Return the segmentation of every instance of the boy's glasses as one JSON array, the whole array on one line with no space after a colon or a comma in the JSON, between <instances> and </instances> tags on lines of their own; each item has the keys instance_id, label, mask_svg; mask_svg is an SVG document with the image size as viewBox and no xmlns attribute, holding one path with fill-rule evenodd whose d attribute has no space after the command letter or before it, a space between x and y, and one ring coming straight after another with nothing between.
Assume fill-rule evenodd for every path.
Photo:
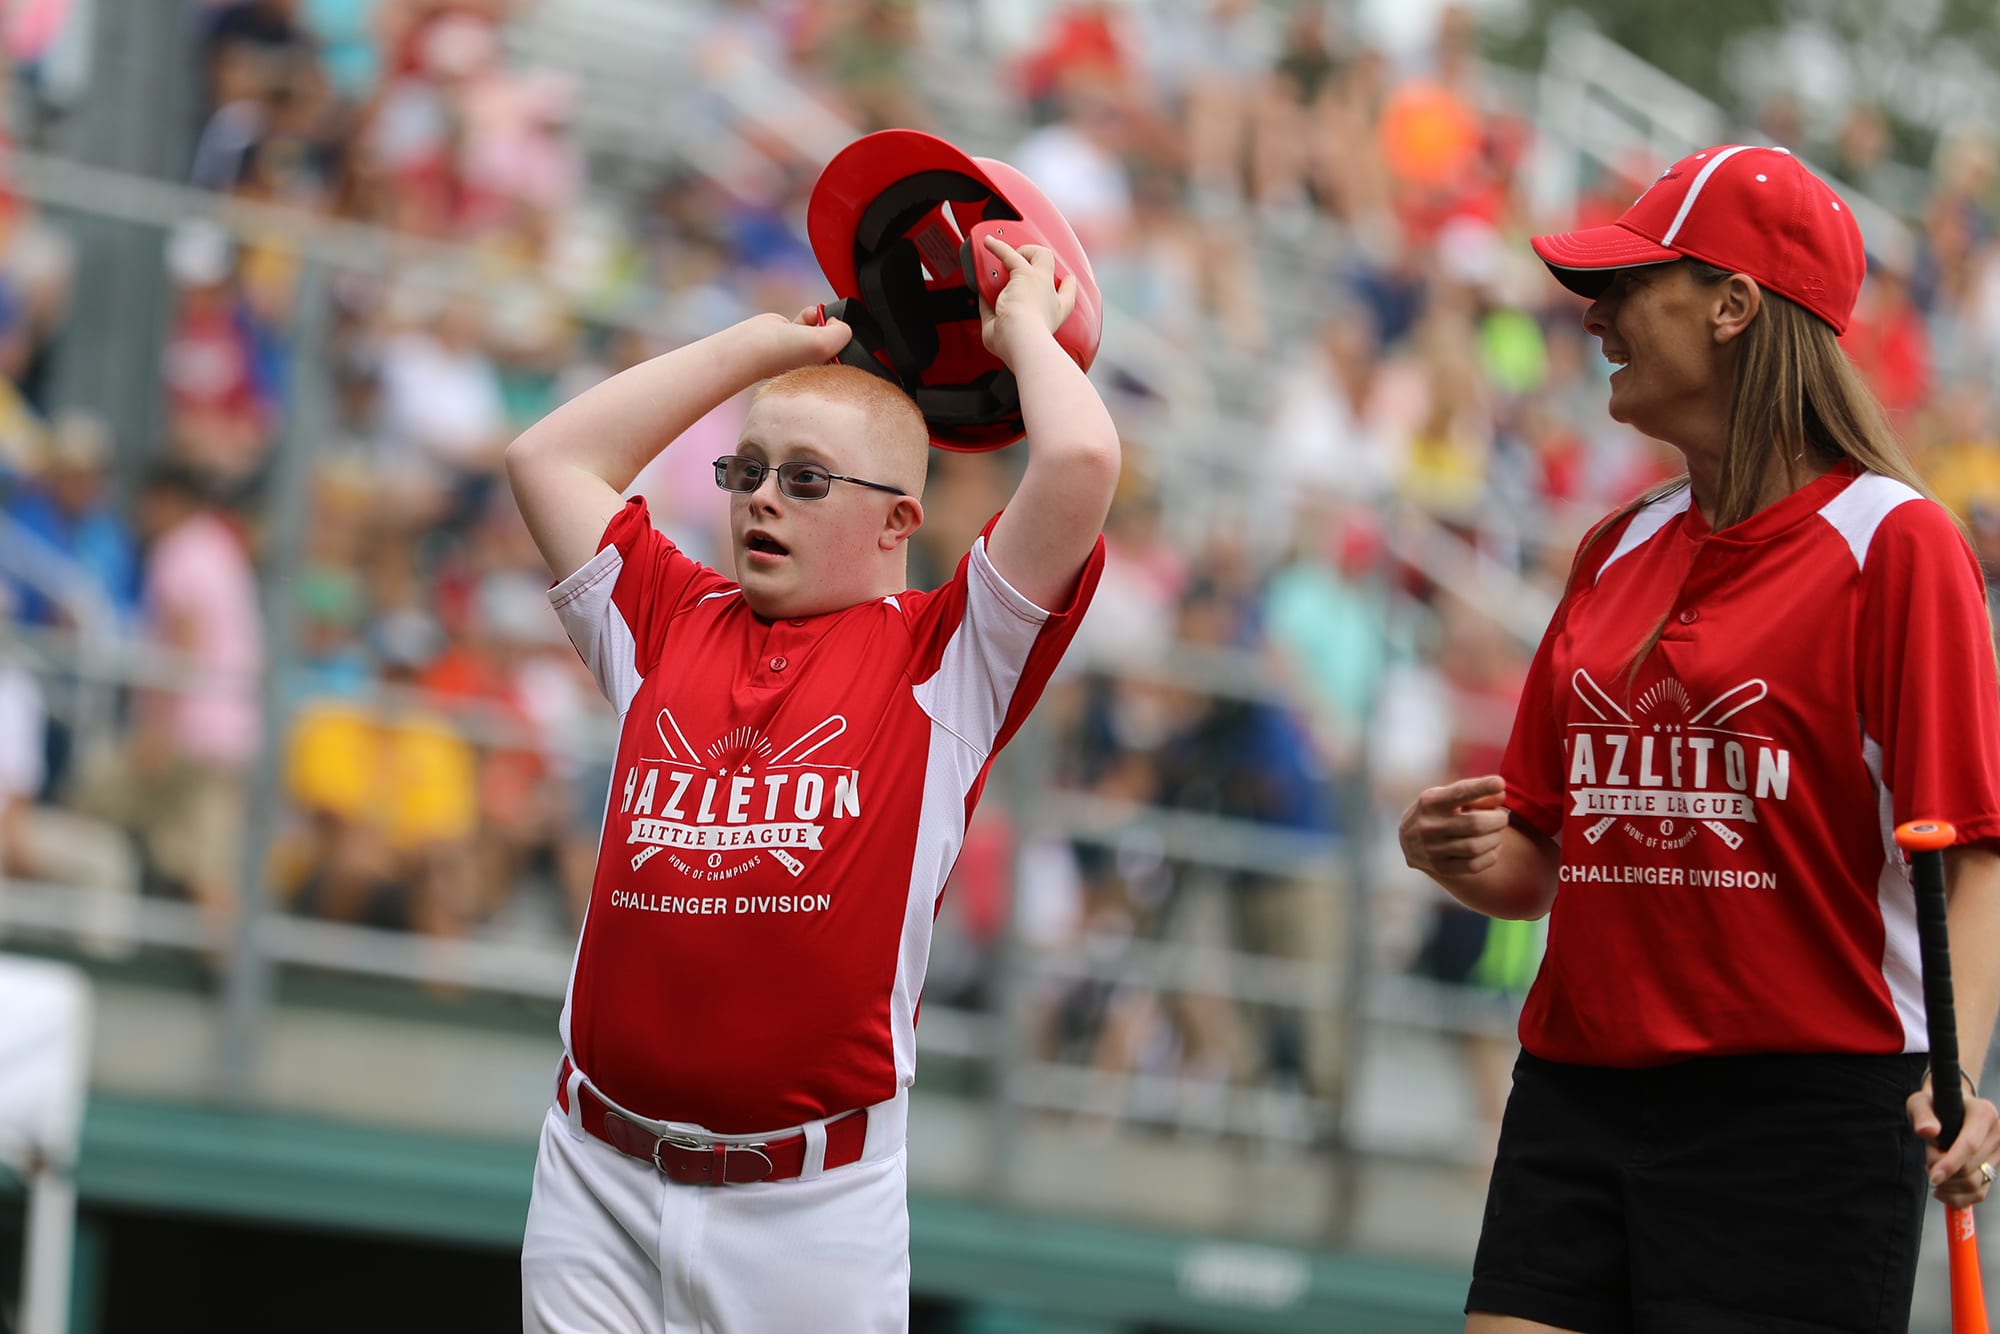
<instances>
[{"instance_id":1,"label":"boy's glasses","mask_svg":"<svg viewBox=\"0 0 2000 1334\"><path fill-rule=\"evenodd\" d=\"M834 481L846 482L902 496L909 493L893 486L833 473L821 465L802 461L794 461L774 466L739 454L714 459L716 485L726 491L745 494L756 492L768 473L775 473L779 490L786 497L801 500L816 500L827 496Z\"/></svg>"}]
</instances>

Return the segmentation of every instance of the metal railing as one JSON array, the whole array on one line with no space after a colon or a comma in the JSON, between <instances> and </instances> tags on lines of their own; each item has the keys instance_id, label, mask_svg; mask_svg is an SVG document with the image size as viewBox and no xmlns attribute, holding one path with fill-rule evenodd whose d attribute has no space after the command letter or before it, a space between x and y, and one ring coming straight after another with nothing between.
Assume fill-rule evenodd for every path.
<instances>
[{"instance_id":1,"label":"metal railing","mask_svg":"<svg viewBox=\"0 0 2000 1334\"><path fill-rule=\"evenodd\" d=\"M1013 939L992 965L997 1006L972 1010L927 1002L918 1036L921 1057L970 1063L1013 1113L1042 1112L1258 1140L1278 1139L1337 1151L1342 1109L1337 1096L1178 1075L1097 1069L1027 1054L1019 1009L1025 996L1049 984L1099 983L1129 992L1206 997L1239 1012L1341 1015L1362 1005L1354 957L1312 961L1276 958L1241 948L1142 937L1123 941L1109 958L1088 948L1047 952ZM553 1003L564 995L573 949L571 940L441 939L392 930L308 919L272 909L262 877L265 837L244 861L257 875L243 885L236 944L225 960L225 1062L232 1044L253 1043L273 1004L272 972L294 968ZM988 798L1008 808L1027 842L1050 837L1079 846L1145 844L1150 856L1169 864L1266 877L1324 878L1330 894L1349 879L1342 841L1209 814L1114 801L1044 786L1056 743L1033 727L1019 744L1026 768ZM215 950L214 922L192 905L147 896L108 916L94 909L91 890L0 877L0 935L62 946L93 938L85 956L122 958L140 949L202 955ZM185 659L127 653L87 661L62 654L59 636L44 635L37 652L53 679L75 673L97 681L164 691L194 685L200 676ZM1266 678L1223 671L1215 655L1195 654L1187 674L1156 663L1143 678L1214 690L1216 696L1278 704L1283 699ZM534 746L577 759L590 752L574 738L551 742L475 712L465 719L467 740L493 745ZM256 1070L238 1056L242 1084L232 1096L250 1096ZM416 707L430 702L421 691L384 692ZM231 980L248 968L265 975L253 990ZM1362 896L1355 886L1344 911L1353 919ZM266 749L282 750L287 737L273 732Z\"/></svg>"}]
</instances>

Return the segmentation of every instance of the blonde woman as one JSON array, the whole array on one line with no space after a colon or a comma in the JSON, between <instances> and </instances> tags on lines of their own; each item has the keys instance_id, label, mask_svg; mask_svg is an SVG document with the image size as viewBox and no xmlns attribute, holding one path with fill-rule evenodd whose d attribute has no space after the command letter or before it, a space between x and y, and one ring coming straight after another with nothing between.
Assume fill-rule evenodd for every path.
<instances>
[{"instance_id":1,"label":"blonde woman","mask_svg":"<svg viewBox=\"0 0 2000 1334\"><path fill-rule=\"evenodd\" d=\"M1679 449L1688 471L1615 512L1587 536L1530 672L1501 771L1423 792L1400 822L1405 857L1469 906L1504 919L1551 916L1547 951L1521 1016L1521 1041L1467 1307L1471 1334L1546 1330L1889 1331L1907 1327L1926 1183L1947 1204L1983 1200L2000 1150L2000 1117L1968 1077L1965 1131L1943 1155L1924 1077L1925 1027L1910 884L1891 829L1919 815L1952 820L1962 842L1946 854L1960 1040L1968 1065L1986 1052L2000 1000L2000 700L1980 574L1961 532L1912 471L1839 345L1866 270L1861 234L1844 201L1784 150L1722 145L1674 163L1614 225L1535 239L1535 250L1564 284L1592 299L1583 321L1612 363L1610 416Z\"/></svg>"}]
</instances>

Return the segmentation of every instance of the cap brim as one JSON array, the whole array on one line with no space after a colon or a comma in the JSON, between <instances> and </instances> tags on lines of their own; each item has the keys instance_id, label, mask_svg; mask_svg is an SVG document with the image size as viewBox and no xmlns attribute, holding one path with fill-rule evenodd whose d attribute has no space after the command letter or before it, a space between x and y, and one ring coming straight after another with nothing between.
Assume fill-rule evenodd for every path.
<instances>
[{"instance_id":1,"label":"cap brim","mask_svg":"<svg viewBox=\"0 0 2000 1334\"><path fill-rule=\"evenodd\" d=\"M945 170L972 177L996 195L1004 195L978 161L943 139L919 130L891 129L871 133L847 145L828 162L815 183L807 207L808 241L836 296L856 296L854 240L863 212L890 186L921 171Z\"/></svg>"},{"instance_id":2,"label":"cap brim","mask_svg":"<svg viewBox=\"0 0 2000 1334\"><path fill-rule=\"evenodd\" d=\"M1577 294L1593 298L1603 293L1617 270L1675 262L1683 256L1621 225L1614 224L1531 238L1531 246L1561 284Z\"/></svg>"}]
</instances>

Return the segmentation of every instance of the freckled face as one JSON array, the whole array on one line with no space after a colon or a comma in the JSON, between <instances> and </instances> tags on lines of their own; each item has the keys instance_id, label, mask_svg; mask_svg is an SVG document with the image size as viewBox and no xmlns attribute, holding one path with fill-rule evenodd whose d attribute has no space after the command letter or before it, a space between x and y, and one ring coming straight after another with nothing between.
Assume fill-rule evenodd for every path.
<instances>
[{"instance_id":1,"label":"freckled face","mask_svg":"<svg viewBox=\"0 0 2000 1334\"><path fill-rule=\"evenodd\" d=\"M755 492L731 496L731 527L738 580L753 611L768 618L815 615L843 609L879 595L884 552L879 542L896 495L836 480L823 498L798 500L782 494L775 473L767 473ZM796 461L814 464L832 473L888 481L872 474L871 422L864 407L808 394L774 394L755 399L747 415L736 452L774 467Z\"/></svg>"}]
</instances>

